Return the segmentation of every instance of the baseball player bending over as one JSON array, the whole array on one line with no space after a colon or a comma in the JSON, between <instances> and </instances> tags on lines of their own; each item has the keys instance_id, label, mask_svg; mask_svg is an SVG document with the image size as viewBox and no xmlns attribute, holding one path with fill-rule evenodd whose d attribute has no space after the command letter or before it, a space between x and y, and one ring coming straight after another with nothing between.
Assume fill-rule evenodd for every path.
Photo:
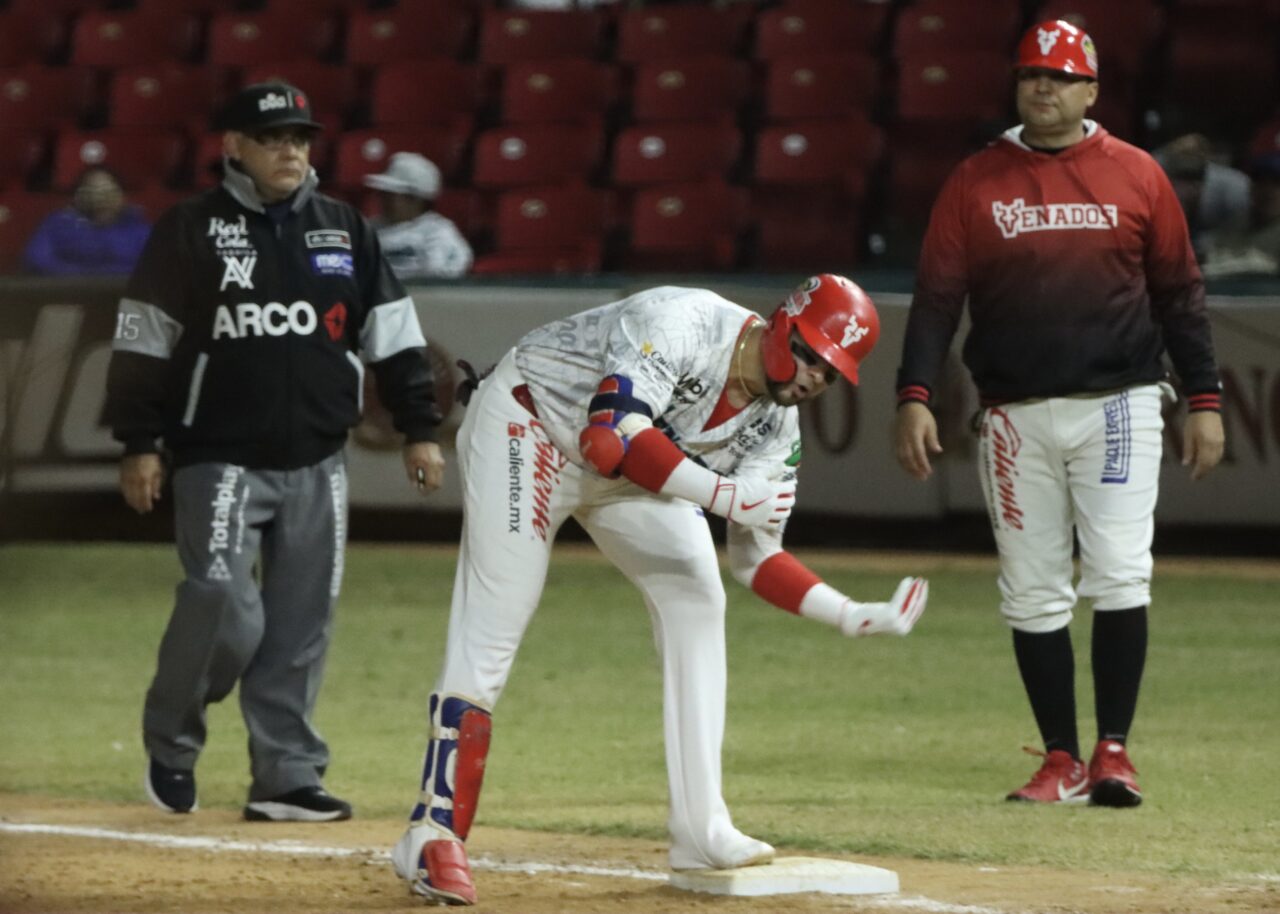
<instances>
[{"instance_id":1,"label":"baseball player bending over","mask_svg":"<svg viewBox=\"0 0 1280 914\"><path fill-rule=\"evenodd\" d=\"M725 595L705 511L727 518L729 559L734 577L780 608L833 625L847 635L909 632L926 605L927 581L905 578L888 602L858 603L827 585L781 546L786 519L792 510L800 451L797 403L817 397L842 375L852 383L879 336L878 315L867 294L845 277L820 274L798 288L765 320L707 290L663 286L549 324L526 335L479 387L458 435L458 458L464 486L464 521L444 663L429 702L431 732L418 799L407 830L392 852L396 871L417 893L439 903L474 904L476 893L463 844L475 815L489 740L491 714L543 588L553 539L571 514L642 593L653 622L664 675L664 726L670 798L670 865L676 869L744 867L771 861L774 848L735 829L721 794L720 760L726 700Z\"/></svg>"}]
</instances>

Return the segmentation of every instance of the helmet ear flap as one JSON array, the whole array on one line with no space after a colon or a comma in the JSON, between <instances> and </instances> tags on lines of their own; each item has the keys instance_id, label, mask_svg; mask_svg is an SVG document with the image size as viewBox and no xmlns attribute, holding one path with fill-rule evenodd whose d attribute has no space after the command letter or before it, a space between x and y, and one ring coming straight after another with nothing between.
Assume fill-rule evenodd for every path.
<instances>
[{"instance_id":1,"label":"helmet ear flap","mask_svg":"<svg viewBox=\"0 0 1280 914\"><path fill-rule=\"evenodd\" d=\"M770 318L762 334L761 342L764 368L769 380L776 383L789 383L796 375L796 363L791 354L790 341L792 319L786 312L784 306L779 306Z\"/></svg>"}]
</instances>

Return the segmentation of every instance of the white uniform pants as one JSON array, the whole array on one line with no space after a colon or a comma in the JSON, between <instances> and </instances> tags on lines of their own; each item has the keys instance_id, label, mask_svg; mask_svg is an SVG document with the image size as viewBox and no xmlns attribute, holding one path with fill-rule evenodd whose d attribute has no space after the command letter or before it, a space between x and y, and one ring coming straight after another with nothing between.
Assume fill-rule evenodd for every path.
<instances>
[{"instance_id":1,"label":"white uniform pants","mask_svg":"<svg viewBox=\"0 0 1280 914\"><path fill-rule=\"evenodd\" d=\"M1161 401L1168 388L1154 383L1100 396L1053 398L987 408L980 417L979 472L1000 558L1001 611L1013 629L1034 633L1052 632L1069 624L1078 593L1073 588L1073 533L1078 537L1080 557L1079 595L1093 600L1094 610L1116 610L1148 605L1152 564L1151 547L1162 447Z\"/></svg>"},{"instance_id":2,"label":"white uniform pants","mask_svg":"<svg viewBox=\"0 0 1280 914\"><path fill-rule=\"evenodd\" d=\"M505 685L517 648L540 599L555 533L572 514L604 553L639 589L650 612L663 669L665 738L670 797L671 863L679 867L705 867L736 833L721 794L720 758L726 701L725 598L715 547L706 520L692 503L656 496L624 480L610 482L571 463L552 443L541 423L511 393L523 381L509 353L473 397L458 436L458 457L464 490L464 525L453 594L445 660L435 692L457 694L492 709Z\"/></svg>"}]
</instances>

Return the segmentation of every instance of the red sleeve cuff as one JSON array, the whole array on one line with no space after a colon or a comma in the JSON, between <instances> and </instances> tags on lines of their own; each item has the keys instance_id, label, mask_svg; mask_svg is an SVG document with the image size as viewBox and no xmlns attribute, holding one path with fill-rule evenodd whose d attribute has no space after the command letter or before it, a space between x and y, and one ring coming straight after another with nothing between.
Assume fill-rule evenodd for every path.
<instances>
[{"instance_id":1,"label":"red sleeve cuff","mask_svg":"<svg viewBox=\"0 0 1280 914\"><path fill-rule=\"evenodd\" d=\"M1221 393L1214 391L1187 395L1189 412L1206 411L1221 412Z\"/></svg>"},{"instance_id":2,"label":"red sleeve cuff","mask_svg":"<svg viewBox=\"0 0 1280 914\"><path fill-rule=\"evenodd\" d=\"M930 390L922 385L909 385L898 390L897 395L898 405L909 402L919 402L927 406L930 399Z\"/></svg>"},{"instance_id":3,"label":"red sleeve cuff","mask_svg":"<svg viewBox=\"0 0 1280 914\"><path fill-rule=\"evenodd\" d=\"M768 602L789 612L799 614L803 598L814 585L821 583L821 578L805 566L791 554L781 550L761 562L751 580L751 588L755 593Z\"/></svg>"},{"instance_id":4,"label":"red sleeve cuff","mask_svg":"<svg viewBox=\"0 0 1280 914\"><path fill-rule=\"evenodd\" d=\"M638 485L652 492L659 492L677 465L687 458L666 435L651 426L633 437L621 461L620 467L622 475Z\"/></svg>"}]
</instances>

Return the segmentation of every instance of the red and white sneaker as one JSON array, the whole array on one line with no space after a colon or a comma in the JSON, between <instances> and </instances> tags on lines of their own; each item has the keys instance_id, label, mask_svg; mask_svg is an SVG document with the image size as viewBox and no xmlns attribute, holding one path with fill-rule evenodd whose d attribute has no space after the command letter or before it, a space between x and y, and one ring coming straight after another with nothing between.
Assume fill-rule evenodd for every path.
<instances>
[{"instance_id":1,"label":"red and white sneaker","mask_svg":"<svg viewBox=\"0 0 1280 914\"><path fill-rule=\"evenodd\" d=\"M1064 750L1054 750L1046 753L1027 747L1023 751L1042 757L1044 761L1039 769L1023 787L1007 795L1006 799L1012 801L1051 803L1083 803L1089 799L1089 779L1084 764Z\"/></svg>"},{"instance_id":2,"label":"red and white sneaker","mask_svg":"<svg viewBox=\"0 0 1280 914\"><path fill-rule=\"evenodd\" d=\"M427 826L411 826L392 851L392 860L397 875L408 881L412 892L436 904L461 905L474 905L478 899L465 848L461 841L450 838L440 838L437 830Z\"/></svg>"},{"instance_id":3,"label":"red and white sneaker","mask_svg":"<svg viewBox=\"0 0 1280 914\"><path fill-rule=\"evenodd\" d=\"M1093 805L1116 807L1131 807L1139 805L1142 801L1141 791L1136 781L1136 771L1129 759L1124 745L1114 740L1102 740L1097 743L1089 764L1090 800Z\"/></svg>"}]
</instances>

